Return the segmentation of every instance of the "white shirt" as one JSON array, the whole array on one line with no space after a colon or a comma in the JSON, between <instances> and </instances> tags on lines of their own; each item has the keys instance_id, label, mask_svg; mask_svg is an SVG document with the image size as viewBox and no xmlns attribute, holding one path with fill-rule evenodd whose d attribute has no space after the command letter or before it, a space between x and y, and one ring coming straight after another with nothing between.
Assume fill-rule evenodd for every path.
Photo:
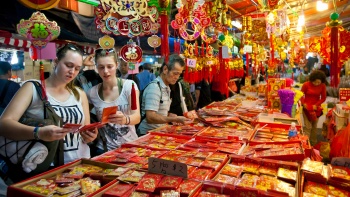
<instances>
[{"instance_id":1,"label":"white shirt","mask_svg":"<svg viewBox=\"0 0 350 197\"><path fill-rule=\"evenodd\" d=\"M102 117L102 112L104 108L114 106L118 106L118 111L122 112L126 115L131 115L131 106L129 102L131 99L131 94L132 84L134 83L135 90L138 90L137 85L131 80L123 80L122 90L119 96L116 100L112 101L105 101L101 99L98 93L101 83L96 85L89 90L88 95L89 103L93 104L96 110L96 114L99 121L101 121ZM106 139L107 141L107 145L108 151L119 147L126 142L132 141L138 138L134 125L121 125L109 123L105 127L107 131ZM98 148L103 149L103 145L101 140L99 140L97 146Z\"/></svg>"}]
</instances>

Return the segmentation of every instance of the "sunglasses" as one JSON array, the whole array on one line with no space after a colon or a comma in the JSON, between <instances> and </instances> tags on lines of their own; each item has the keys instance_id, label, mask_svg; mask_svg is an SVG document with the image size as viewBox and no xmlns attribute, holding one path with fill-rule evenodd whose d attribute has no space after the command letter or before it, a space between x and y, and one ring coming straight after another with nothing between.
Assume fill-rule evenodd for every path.
<instances>
[{"instance_id":1,"label":"sunglasses","mask_svg":"<svg viewBox=\"0 0 350 197\"><path fill-rule=\"evenodd\" d=\"M109 49L105 49L99 48L100 49L96 49L95 52L96 55L108 55L110 53L114 53L115 52L114 48Z\"/></svg>"},{"instance_id":2,"label":"sunglasses","mask_svg":"<svg viewBox=\"0 0 350 197\"><path fill-rule=\"evenodd\" d=\"M57 50L57 54L60 54L64 49L68 49L74 51L76 51L82 54L83 54L83 52L80 48L73 44L68 43L67 45L66 43L66 45L62 47Z\"/></svg>"}]
</instances>

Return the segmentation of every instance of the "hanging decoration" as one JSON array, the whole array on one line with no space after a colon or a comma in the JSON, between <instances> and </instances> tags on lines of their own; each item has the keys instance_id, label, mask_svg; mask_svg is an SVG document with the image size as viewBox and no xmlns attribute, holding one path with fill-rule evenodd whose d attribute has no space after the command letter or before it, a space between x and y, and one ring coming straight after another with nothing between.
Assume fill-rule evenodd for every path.
<instances>
[{"instance_id":1,"label":"hanging decoration","mask_svg":"<svg viewBox=\"0 0 350 197\"><path fill-rule=\"evenodd\" d=\"M33 13L31 17L27 20L23 19L21 19L19 24L17 24L17 30L19 34L29 39L35 47L39 49L44 48L47 44L49 42L55 39L59 36L60 32L60 28L55 21L49 21L44 14L38 11Z\"/></svg>"},{"instance_id":2,"label":"hanging decoration","mask_svg":"<svg viewBox=\"0 0 350 197\"><path fill-rule=\"evenodd\" d=\"M141 48L137 45L136 44L133 40L129 40L129 42L120 49L120 55L125 62L130 62L134 63L138 62L142 59L142 55L143 53Z\"/></svg>"},{"instance_id":3,"label":"hanging decoration","mask_svg":"<svg viewBox=\"0 0 350 197\"><path fill-rule=\"evenodd\" d=\"M153 49L154 47L154 53L155 53L157 52L155 48L159 47L161 44L161 38L156 35L153 35L147 39L148 45L152 47Z\"/></svg>"},{"instance_id":4,"label":"hanging decoration","mask_svg":"<svg viewBox=\"0 0 350 197\"><path fill-rule=\"evenodd\" d=\"M56 7L60 1L61 0L19 0L19 2L26 6L26 7L37 10L47 10Z\"/></svg>"},{"instance_id":5,"label":"hanging decoration","mask_svg":"<svg viewBox=\"0 0 350 197\"><path fill-rule=\"evenodd\" d=\"M161 54L164 58L165 56L165 60L167 63L169 56L170 52L169 43L169 31L168 18L168 14L166 10L170 3L170 0L158 0L160 8L162 9L160 15L161 34L162 35L161 38L162 45L161 46Z\"/></svg>"},{"instance_id":6,"label":"hanging decoration","mask_svg":"<svg viewBox=\"0 0 350 197\"><path fill-rule=\"evenodd\" d=\"M171 21L171 25L173 29L175 29L179 30L179 33L182 38L189 41L195 40L200 36L206 32L202 32L203 29L211 24L211 20L207 15L204 8L204 1L188 0L184 1L186 2L181 1L177 4L178 12L179 13L175 15L175 20ZM191 24L191 29L189 32L188 29L189 28L188 24ZM205 37L207 41L208 38Z\"/></svg>"},{"instance_id":7,"label":"hanging decoration","mask_svg":"<svg viewBox=\"0 0 350 197\"><path fill-rule=\"evenodd\" d=\"M154 34L158 32L159 25L157 21L159 16L156 6L148 6L147 1L145 0L100 0L100 5L96 7L94 11L96 16L95 21L96 26L101 32L105 34L122 35L130 37L149 35Z\"/></svg>"},{"instance_id":8,"label":"hanging decoration","mask_svg":"<svg viewBox=\"0 0 350 197\"><path fill-rule=\"evenodd\" d=\"M114 48L115 42L114 38L111 37L107 35L104 36L100 38L99 39L99 44L102 49L109 49Z\"/></svg>"},{"instance_id":9,"label":"hanging decoration","mask_svg":"<svg viewBox=\"0 0 350 197\"><path fill-rule=\"evenodd\" d=\"M23 19L21 19L19 24L17 24L17 30L19 34L29 39L34 47L37 48L41 58L41 53L44 48L46 47L49 42L55 39L59 36L60 32L60 28L55 21L49 21L44 14L38 11L33 13L31 17L27 20ZM40 63L40 78L43 88L45 88L44 67L44 66L41 60ZM54 46L53 49L57 49Z\"/></svg>"}]
</instances>

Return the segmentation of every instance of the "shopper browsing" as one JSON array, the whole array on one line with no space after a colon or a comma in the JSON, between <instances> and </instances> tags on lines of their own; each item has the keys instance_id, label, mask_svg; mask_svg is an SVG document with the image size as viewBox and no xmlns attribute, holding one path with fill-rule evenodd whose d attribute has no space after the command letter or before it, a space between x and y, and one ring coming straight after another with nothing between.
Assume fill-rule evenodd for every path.
<instances>
[{"instance_id":1,"label":"shopper browsing","mask_svg":"<svg viewBox=\"0 0 350 197\"><path fill-rule=\"evenodd\" d=\"M90 150L87 144L95 139L97 135L97 129L88 130L80 133L68 133L71 129L65 129L54 125L50 125L41 127L34 127L21 124L19 121L23 114L30 118L39 119L44 119L44 112L42 102L33 83L26 82L19 90L3 113L0 119L0 141L13 140L17 141L34 140L40 140L45 142L49 142L63 139L64 161L66 163L82 158L90 158ZM45 81L45 89L48 99L56 114L62 118L63 125L67 123L87 125L90 121L88 102L86 95L82 90L74 86L73 81L79 72L83 59L81 50L72 44L68 44L57 51L57 58L54 62L54 66L52 74Z\"/></svg>"},{"instance_id":2,"label":"shopper browsing","mask_svg":"<svg viewBox=\"0 0 350 197\"><path fill-rule=\"evenodd\" d=\"M142 95L141 112L142 117L143 117L139 126L138 131L139 135L144 135L150 130L160 127L165 124L170 122L181 123L183 124L187 119L182 116L169 116L168 114L170 107L171 103L170 94L170 84L175 84L180 76L184 68L185 64L184 60L177 54L174 54L169 57L169 61L167 64L163 64L160 75L146 87Z\"/></svg>"},{"instance_id":3,"label":"shopper browsing","mask_svg":"<svg viewBox=\"0 0 350 197\"><path fill-rule=\"evenodd\" d=\"M311 145L315 145L317 142L317 127L318 119L322 114L323 109L322 109L321 105L326 99L326 77L323 71L316 70L311 73L309 77L309 81L304 83L301 90L304 94L304 98L301 98L301 102L303 106L304 131L309 137Z\"/></svg>"},{"instance_id":4,"label":"shopper browsing","mask_svg":"<svg viewBox=\"0 0 350 197\"><path fill-rule=\"evenodd\" d=\"M100 135L106 138L106 149L111 150L120 147L123 143L132 141L138 138L136 133L135 124L140 123L139 100L138 102L139 96L137 85L131 80L119 78L116 75L116 71L120 62L117 62L117 53L112 49L107 50L103 49L98 49L95 53L95 60L98 73L102 80L102 82L93 87L88 93L89 102L95 107L96 111L97 119L102 122L103 115L102 115L104 108L115 106L117 106L117 112L108 116L108 123L104 127L100 129ZM104 145L103 138L99 138L96 147L97 145L96 155L100 154L106 151ZM132 109L132 99L136 99L137 109L135 110ZM136 98L132 98L132 87L136 92Z\"/></svg>"}]
</instances>

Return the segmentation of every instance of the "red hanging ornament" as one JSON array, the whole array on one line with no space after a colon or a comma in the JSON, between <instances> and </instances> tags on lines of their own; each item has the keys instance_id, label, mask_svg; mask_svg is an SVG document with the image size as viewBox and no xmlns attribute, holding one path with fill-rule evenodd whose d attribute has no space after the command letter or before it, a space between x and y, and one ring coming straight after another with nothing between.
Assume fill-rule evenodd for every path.
<instances>
[{"instance_id":1,"label":"red hanging ornament","mask_svg":"<svg viewBox=\"0 0 350 197\"><path fill-rule=\"evenodd\" d=\"M131 96L131 110L136 110L137 108L136 93L135 86L134 88L134 83L132 83Z\"/></svg>"}]
</instances>

